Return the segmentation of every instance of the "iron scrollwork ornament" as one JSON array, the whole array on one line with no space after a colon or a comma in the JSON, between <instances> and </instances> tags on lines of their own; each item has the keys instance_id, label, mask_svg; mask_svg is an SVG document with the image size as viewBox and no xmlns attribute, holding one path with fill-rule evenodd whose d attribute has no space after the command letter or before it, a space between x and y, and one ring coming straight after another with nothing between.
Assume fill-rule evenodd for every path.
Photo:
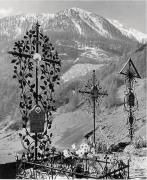
<instances>
[{"instance_id":1,"label":"iron scrollwork ornament","mask_svg":"<svg viewBox=\"0 0 147 180\"><path fill-rule=\"evenodd\" d=\"M134 113L138 108L138 102L136 97L134 91L135 78L141 78L141 77L138 72L130 57L130 59L126 62L126 63L122 69L121 68L120 74L125 75L125 80L126 88L124 102L124 110L128 112L128 117L127 124L129 124L129 134L132 142L134 131L135 118Z\"/></svg>"},{"instance_id":2,"label":"iron scrollwork ornament","mask_svg":"<svg viewBox=\"0 0 147 180\"><path fill-rule=\"evenodd\" d=\"M94 139L93 141L95 147L96 144L95 132L96 126L95 121L96 109L96 105L99 106L101 102L103 97L108 95L106 91L103 91L102 87L101 87L99 82L97 80L95 74L95 70L93 70L93 72L92 79L89 79L85 86L81 89L83 90L79 90L79 93L83 96L85 100L87 100L92 107L93 111L93 126L94 124L93 133L93 139Z\"/></svg>"},{"instance_id":3,"label":"iron scrollwork ornament","mask_svg":"<svg viewBox=\"0 0 147 180\"><path fill-rule=\"evenodd\" d=\"M81 95L83 100L89 102L87 103L88 105L87 111L90 113L91 113L91 111L89 108L89 104L91 106L93 106L93 101L95 101L95 106L99 106L97 108L97 110L102 101L102 99L104 96L108 96L107 91L104 91L100 84L100 82L96 79L95 70L93 70L92 78L90 78L87 82L86 81L82 87L79 91L79 92Z\"/></svg>"},{"instance_id":4,"label":"iron scrollwork ornament","mask_svg":"<svg viewBox=\"0 0 147 180\"><path fill-rule=\"evenodd\" d=\"M14 56L11 62L14 66L14 71L13 78L17 80L21 91L20 94L20 100L19 107L22 117L24 133L20 133L20 134L24 148L28 150L29 158L32 159L34 158L34 147L35 135L31 133L30 134L28 122L29 118L29 114L33 107L37 104L42 108L45 113L45 127L43 132L37 134L38 145L37 143L38 152L37 156L42 157L45 155L49 148L51 141L52 133L49 134L48 130L51 128L52 120L52 114L56 109L55 105L54 92L55 85L59 83L60 78L59 77L60 73L61 61L59 57L57 52L51 42L49 38L40 31L38 21L32 28L31 30L27 31L23 39L16 42L14 44L13 50L8 52L10 54ZM38 78L38 83L35 83L35 78Z\"/></svg>"}]
</instances>

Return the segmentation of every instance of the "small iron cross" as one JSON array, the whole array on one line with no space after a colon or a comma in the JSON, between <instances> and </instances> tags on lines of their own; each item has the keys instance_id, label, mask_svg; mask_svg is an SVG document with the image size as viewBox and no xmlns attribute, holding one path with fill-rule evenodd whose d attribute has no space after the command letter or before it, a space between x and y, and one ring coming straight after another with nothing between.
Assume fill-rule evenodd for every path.
<instances>
[{"instance_id":1,"label":"small iron cross","mask_svg":"<svg viewBox=\"0 0 147 180\"><path fill-rule=\"evenodd\" d=\"M89 84L84 87L87 89L88 87L88 90L83 90L79 90L79 93L83 94L87 94L89 95L91 100L92 100L93 104L93 119L94 123L93 121L94 126L93 133L94 134L93 139L94 137L93 141L95 145L95 110L96 102L98 102L98 106L100 102L99 102L101 97L108 96L107 92L102 91L102 88L99 83L96 83L95 69L94 71L93 69L92 84L92 85Z\"/></svg>"},{"instance_id":2,"label":"small iron cross","mask_svg":"<svg viewBox=\"0 0 147 180\"><path fill-rule=\"evenodd\" d=\"M108 167L108 160L109 158L107 154L106 154L104 158L105 159L106 159L105 171L106 175L106 179L107 179L107 175L108 171L107 173Z\"/></svg>"}]
</instances>

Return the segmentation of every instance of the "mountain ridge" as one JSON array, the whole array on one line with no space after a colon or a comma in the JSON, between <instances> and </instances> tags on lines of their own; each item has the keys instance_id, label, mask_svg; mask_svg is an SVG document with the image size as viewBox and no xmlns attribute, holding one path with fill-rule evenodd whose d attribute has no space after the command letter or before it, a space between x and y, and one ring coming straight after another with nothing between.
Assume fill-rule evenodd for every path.
<instances>
[{"instance_id":1,"label":"mountain ridge","mask_svg":"<svg viewBox=\"0 0 147 180\"><path fill-rule=\"evenodd\" d=\"M55 46L62 60L63 64L63 74L72 67L77 65L75 64L80 64L87 63L87 67L89 63L94 64L103 64L112 60L117 61L120 55L136 47L138 43L134 38L130 39L129 37L122 34L120 30L113 25L106 19L94 13L90 12L77 8L69 8L61 11L55 14L35 14L17 15L10 17L6 17L0 20L0 41L0 48L1 54L5 56L7 51L11 50L13 42L22 39L27 30L31 29L35 22L38 20L44 32L51 40Z\"/></svg>"},{"instance_id":2,"label":"mountain ridge","mask_svg":"<svg viewBox=\"0 0 147 180\"><path fill-rule=\"evenodd\" d=\"M78 31L82 36L84 33L85 27L86 27L93 32L107 38L114 39L119 37L120 36L121 38L126 40L128 38L133 39L131 40L136 40L142 43L142 38L141 36L143 36L143 44L147 39L147 35L146 35L142 33L138 33L138 37L140 35L140 38L135 39L137 38L133 34L138 32L140 31L136 31L133 33L130 31L134 29L125 29L125 34L124 31L120 27L121 23L116 23L116 20L111 20L103 17L91 12L77 8L73 7L75 8L66 9L54 14L47 13L37 14L16 15L14 16L1 18L0 21L1 31L1 35L10 36L9 31L12 32L7 28L10 26L14 27L15 33L19 35L14 36L14 39L21 34L23 34L26 30L30 28L30 25L26 24L29 22L32 25L34 22L38 20L42 26L43 29L47 29L45 31L50 28L51 30L55 30L54 28L58 29L60 26L61 30L62 28L65 30L69 29L66 27L73 27L74 31ZM14 25L14 18L16 21L16 25L18 25L17 29ZM26 26L25 30L19 28L22 26L22 27ZM125 35L129 36L125 39ZM131 34L132 36L131 37L127 34ZM58 20L63 20L59 22Z\"/></svg>"}]
</instances>

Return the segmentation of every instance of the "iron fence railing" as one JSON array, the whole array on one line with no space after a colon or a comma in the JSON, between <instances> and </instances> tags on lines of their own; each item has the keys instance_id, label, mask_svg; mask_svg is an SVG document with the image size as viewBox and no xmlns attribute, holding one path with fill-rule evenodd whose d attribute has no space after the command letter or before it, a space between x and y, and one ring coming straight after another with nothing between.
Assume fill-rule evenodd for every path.
<instances>
[{"instance_id":1,"label":"iron fence railing","mask_svg":"<svg viewBox=\"0 0 147 180\"><path fill-rule=\"evenodd\" d=\"M18 161L17 172L17 178L24 179L47 179L55 179L58 177L63 177L68 179L72 178L84 178L99 179L103 178L108 179L106 178L119 179L124 179L128 178L129 180L129 162L128 160L126 164L121 160L114 159L109 161L108 160L108 156L104 159L106 160L101 160L96 157L90 158L87 157L83 158L76 157L74 156L66 158L62 155L54 154L52 157L52 155L48 158L41 161L35 162L29 162L25 160Z\"/></svg>"}]
</instances>

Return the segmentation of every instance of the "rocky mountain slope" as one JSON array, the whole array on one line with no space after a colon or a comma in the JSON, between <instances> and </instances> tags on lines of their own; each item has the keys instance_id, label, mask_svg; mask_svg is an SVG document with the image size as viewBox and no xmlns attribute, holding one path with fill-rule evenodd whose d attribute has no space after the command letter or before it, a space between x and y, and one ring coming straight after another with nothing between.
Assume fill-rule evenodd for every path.
<instances>
[{"instance_id":1,"label":"rocky mountain slope","mask_svg":"<svg viewBox=\"0 0 147 180\"><path fill-rule=\"evenodd\" d=\"M118 60L120 55L129 51L139 45L139 43L144 43L147 41L147 37L145 34L129 29L119 28L122 27L120 23L116 23L116 21L108 20L94 13L90 12L77 8L72 8L70 9L65 9L65 10L55 14L37 14L19 15L15 16L7 17L0 19L0 49L1 55L3 59L7 59L9 57L5 57L7 51L13 48L13 42L23 37L27 30L31 29L34 24L38 20L44 33L48 35L54 44L57 49L60 56L62 60L62 69L64 73L66 71L76 64L82 65L84 63L90 65L86 63L95 64L104 64L112 60L113 61ZM9 65L7 60L5 60L7 65L7 68ZM80 69L76 67L75 69ZM81 76L83 71L81 71ZM86 73L84 71L83 75Z\"/></svg>"},{"instance_id":2,"label":"rocky mountain slope","mask_svg":"<svg viewBox=\"0 0 147 180\"><path fill-rule=\"evenodd\" d=\"M63 148L66 147L70 148L73 143L77 144L77 145L83 140L85 135L93 129L93 120L92 109L90 114L88 111L84 110L84 112L81 108L71 112L65 113L57 115L54 121L52 128L54 136L54 141L55 145ZM103 143L108 145L108 147L113 144L117 144L120 142L129 142L130 140L128 130L129 126L127 122L127 118L128 116L127 112L124 111L124 107L123 104L119 106L115 106L109 109L103 109L101 105L101 113L96 114L96 138L98 142L103 142ZM135 128L134 139L139 137L146 138L146 125L147 121L146 108L146 83L147 83L146 79L141 79L143 80L137 80L135 92L136 96L138 100L138 111L135 112L135 119L136 117ZM121 102L123 102L124 97L125 85L121 85L117 92L117 97L120 98ZM98 111L99 107L95 110ZM90 105L89 108L93 108Z\"/></svg>"},{"instance_id":3,"label":"rocky mountain slope","mask_svg":"<svg viewBox=\"0 0 147 180\"><path fill-rule=\"evenodd\" d=\"M93 121L92 110L88 112L85 108L81 107L73 111L67 112L63 112L63 109L59 108L56 114L55 114L51 130L53 134L52 143L54 146L60 149L71 148L71 145L74 144L79 145L83 140L85 135L90 132L93 128ZM96 139L100 142L104 143L109 147L113 144L117 144L120 142L129 142L130 140L128 131L127 116L127 112L124 112L123 104L120 106L116 106L110 109L103 109L101 106L101 113L96 114ZM146 79L137 80L135 93L138 100L138 111L135 112L135 119L136 117L135 127L134 140L140 137L146 139L146 125L147 121L146 110L146 83L147 83ZM7 132L5 129L1 129L0 137L0 141L1 145L0 150L1 153L8 153L14 155L16 151L21 151L22 147L18 133L22 130L14 131L10 130L8 127ZM123 102L125 87L123 84L118 90L117 95L121 100ZM5 124L0 123L1 127L5 127ZM88 108L91 109L91 106Z\"/></svg>"},{"instance_id":4,"label":"rocky mountain slope","mask_svg":"<svg viewBox=\"0 0 147 180\"><path fill-rule=\"evenodd\" d=\"M118 40L127 40L125 41L134 40L138 40L135 33L133 36L133 29L129 28L128 29L123 27L124 26L115 20L112 20L106 19L94 13L90 12L77 8L72 8L70 9L66 9L55 14L37 14L19 15L15 16L7 17L0 19L0 24L1 30L0 35L1 39L6 39L10 40L15 39L22 36L26 31L26 30L30 29L33 24L38 20L40 24L42 27L43 31L48 33L49 31L56 32L64 33L64 34L68 32L67 36L72 34L74 35L92 38L92 37L97 38L104 38ZM139 35L140 33L140 42L144 41L147 38L145 34L138 32ZM124 32L124 28L126 32L125 34ZM132 34L132 36L129 36L129 34ZM60 38L62 34L60 34Z\"/></svg>"}]
</instances>

